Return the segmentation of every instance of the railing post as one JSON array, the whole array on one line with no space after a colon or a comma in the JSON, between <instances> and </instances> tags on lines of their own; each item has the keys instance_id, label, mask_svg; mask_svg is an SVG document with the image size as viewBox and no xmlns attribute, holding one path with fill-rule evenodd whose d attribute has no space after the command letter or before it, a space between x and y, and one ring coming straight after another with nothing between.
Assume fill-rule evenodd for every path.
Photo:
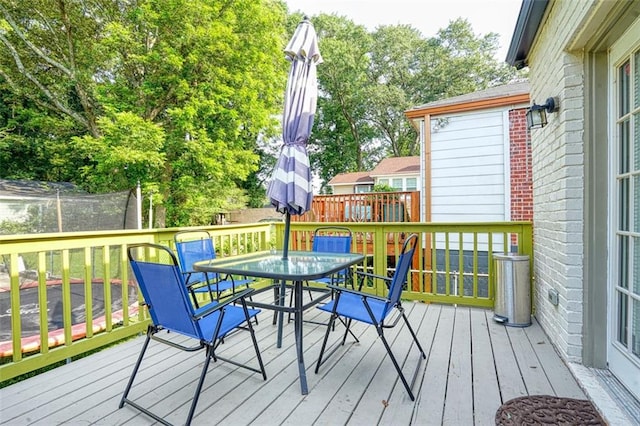
<instances>
[{"instance_id":1,"label":"railing post","mask_svg":"<svg viewBox=\"0 0 640 426\"><path fill-rule=\"evenodd\" d=\"M387 233L384 227L378 228L374 234L374 274L382 276L387 276L387 259L388 255L387 250ZM375 280L376 287L375 288L375 295L386 295L387 290L383 283L379 280Z\"/></svg>"}]
</instances>

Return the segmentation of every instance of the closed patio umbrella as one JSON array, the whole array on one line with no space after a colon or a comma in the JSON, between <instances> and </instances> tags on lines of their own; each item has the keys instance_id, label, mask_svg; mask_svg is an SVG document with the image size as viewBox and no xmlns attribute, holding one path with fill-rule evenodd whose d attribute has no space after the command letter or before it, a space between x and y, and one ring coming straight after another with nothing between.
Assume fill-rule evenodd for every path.
<instances>
[{"instance_id":1,"label":"closed patio umbrella","mask_svg":"<svg viewBox=\"0 0 640 426\"><path fill-rule=\"evenodd\" d=\"M322 62L315 29L306 16L299 24L293 36L284 51L291 64L285 95L283 120L283 145L266 194L278 212L285 213L284 259L288 257L288 251L291 215L301 215L311 208L312 195L311 175L306 145L312 129L317 101L317 86L316 65Z\"/></svg>"}]
</instances>

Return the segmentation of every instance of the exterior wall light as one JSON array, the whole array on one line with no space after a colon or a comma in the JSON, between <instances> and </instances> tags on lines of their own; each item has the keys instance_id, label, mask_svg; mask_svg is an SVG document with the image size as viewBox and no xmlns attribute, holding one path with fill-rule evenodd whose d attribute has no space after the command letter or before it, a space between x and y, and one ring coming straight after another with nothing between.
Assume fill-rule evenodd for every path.
<instances>
[{"instance_id":1,"label":"exterior wall light","mask_svg":"<svg viewBox=\"0 0 640 426\"><path fill-rule=\"evenodd\" d=\"M445 127L449 124L449 119L445 117L445 118L440 117L442 118L437 118L433 121L433 125L432 128L433 132L437 132L441 129Z\"/></svg>"},{"instance_id":2,"label":"exterior wall light","mask_svg":"<svg viewBox=\"0 0 640 426\"><path fill-rule=\"evenodd\" d=\"M529 129L538 128L544 127L547 123L547 119L546 114L556 112L559 108L558 103L555 98L549 97L543 105L538 105L534 102L532 106L527 110L526 116L527 124Z\"/></svg>"}]
</instances>

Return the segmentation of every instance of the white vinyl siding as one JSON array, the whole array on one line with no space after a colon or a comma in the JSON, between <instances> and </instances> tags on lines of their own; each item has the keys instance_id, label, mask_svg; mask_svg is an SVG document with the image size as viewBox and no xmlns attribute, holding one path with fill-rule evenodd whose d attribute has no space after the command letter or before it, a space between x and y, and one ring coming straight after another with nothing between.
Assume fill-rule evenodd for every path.
<instances>
[{"instance_id":1,"label":"white vinyl siding","mask_svg":"<svg viewBox=\"0 0 640 426\"><path fill-rule=\"evenodd\" d=\"M431 149L432 159L432 195L431 202L433 222L509 221L508 206L509 196L507 192L509 171L507 144L508 136L508 118L503 110L492 110L448 116L448 125L432 133Z\"/></svg>"}]
</instances>

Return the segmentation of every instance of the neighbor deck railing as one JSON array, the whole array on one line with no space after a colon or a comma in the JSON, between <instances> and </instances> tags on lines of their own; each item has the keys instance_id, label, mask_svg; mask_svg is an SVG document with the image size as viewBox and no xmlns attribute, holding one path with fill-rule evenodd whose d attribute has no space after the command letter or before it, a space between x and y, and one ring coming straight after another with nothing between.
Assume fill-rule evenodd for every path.
<instances>
[{"instance_id":1,"label":"neighbor deck railing","mask_svg":"<svg viewBox=\"0 0 640 426\"><path fill-rule=\"evenodd\" d=\"M398 191L396 192L375 192L350 194L317 195L313 197L310 211L300 216L293 216L292 219L297 222L420 222L420 191Z\"/></svg>"},{"instance_id":2,"label":"neighbor deck railing","mask_svg":"<svg viewBox=\"0 0 640 426\"><path fill-rule=\"evenodd\" d=\"M7 271L0 271L0 317L3 329L10 328L10 337L0 344L0 382L73 357L142 332L147 328L148 316L144 309L139 309L140 296L130 273L126 253L127 244L151 242L173 246L173 235L184 228L112 231L11 236L0 236L0 267L4 266ZM391 274L404 239L413 232L420 234L419 253L415 258L403 297L411 300L493 307L493 254L511 251L515 248L532 259L532 228L530 223L476 223L472 224L396 223L338 223L332 225L348 226L354 234L352 251L366 254L365 263L357 267L382 275ZM282 245L284 224L278 223L206 227L213 235L218 257L264 250ZM310 250L314 228L332 224L296 222L292 224L291 249ZM28 315L37 316L36 332L29 336L23 334L23 323ZM366 283L366 290L382 295L386 290L374 283ZM53 288L60 293L58 306L51 306ZM31 302L25 305L26 295L23 291L31 292Z\"/></svg>"}]
</instances>

